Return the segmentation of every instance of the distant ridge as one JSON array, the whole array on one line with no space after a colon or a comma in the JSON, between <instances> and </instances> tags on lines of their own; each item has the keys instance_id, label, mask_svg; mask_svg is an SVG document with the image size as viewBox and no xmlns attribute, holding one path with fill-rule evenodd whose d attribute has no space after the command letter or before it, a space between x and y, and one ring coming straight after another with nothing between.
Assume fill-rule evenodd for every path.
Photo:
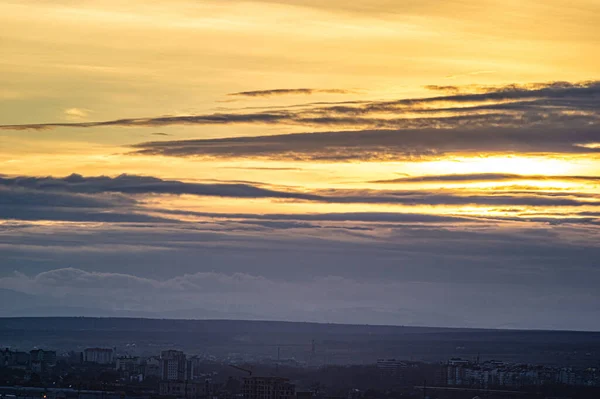
<instances>
[{"instance_id":1,"label":"distant ridge","mask_svg":"<svg viewBox=\"0 0 600 399\"><path fill-rule=\"evenodd\" d=\"M177 348L191 354L208 354L225 362L233 356L237 359L273 359L277 354L277 347L281 345L285 357L304 360L309 358L319 364L357 364L374 363L379 358L411 359L432 362L445 361L452 357L473 358L480 354L481 358L527 363L595 366L600 360L600 332L521 330L504 330L460 328L359 325L285 321L208 319L200 320L98 317L0 317L0 346L29 350L34 347L52 348L62 352L81 351L87 347L116 347L119 353L155 355L164 349ZM312 352L312 341L317 349Z\"/></svg>"},{"instance_id":2,"label":"distant ridge","mask_svg":"<svg viewBox=\"0 0 600 399\"><path fill-rule=\"evenodd\" d=\"M35 321L78 322L90 321L96 326L103 324L124 326L133 323L139 323L149 327L156 327L161 324L169 329L182 327L182 324L199 325L209 324L224 325L241 323L273 327L277 325L310 326L322 326L343 328L362 329L401 332L399 331L414 332L528 332L564 333L568 332L595 333L594 331L538 329L532 329L511 327L499 328L458 327L376 324L355 324L331 322L276 320L245 318L197 318L175 317L171 318L155 317L152 313L131 311L132 315L115 315L111 313L123 312L117 311L101 310L99 315L81 316L77 315L57 316L21 316L17 315L5 316L0 316L0 328L6 327L5 322L26 323ZM72 310L90 310L87 308L71 307ZM54 306L35 308L38 309L54 309Z\"/></svg>"}]
</instances>

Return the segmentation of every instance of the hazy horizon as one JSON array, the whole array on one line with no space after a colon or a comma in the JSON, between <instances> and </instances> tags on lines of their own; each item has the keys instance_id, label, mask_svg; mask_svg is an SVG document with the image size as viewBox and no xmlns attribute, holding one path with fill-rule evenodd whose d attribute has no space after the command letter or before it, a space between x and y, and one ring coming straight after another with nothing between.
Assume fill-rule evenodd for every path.
<instances>
[{"instance_id":1,"label":"hazy horizon","mask_svg":"<svg viewBox=\"0 0 600 399\"><path fill-rule=\"evenodd\" d=\"M326 321L308 321L268 319L202 318L166 317L161 317L149 315L144 316L122 315L77 315L73 315L15 316L0 316L0 320L14 320L73 319L108 320L130 320L153 321L197 322L226 322L273 323L302 324L330 326L344 326L384 328L413 329L449 330L456 331L461 330L484 331L544 332L571 333L600 333L600 330L546 329L531 328L491 327L462 327L442 325L438 326L426 325L375 324Z\"/></svg>"}]
</instances>

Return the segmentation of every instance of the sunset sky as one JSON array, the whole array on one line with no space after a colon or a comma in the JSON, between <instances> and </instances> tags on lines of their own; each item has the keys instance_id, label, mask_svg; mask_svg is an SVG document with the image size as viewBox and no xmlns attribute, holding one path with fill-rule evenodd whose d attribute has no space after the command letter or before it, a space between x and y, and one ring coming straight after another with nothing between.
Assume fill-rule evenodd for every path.
<instances>
[{"instance_id":1,"label":"sunset sky","mask_svg":"<svg viewBox=\"0 0 600 399\"><path fill-rule=\"evenodd\" d=\"M0 4L0 300L0 315L65 315L259 319L431 326L600 330L600 3L596 0L389 0L137 1L7 0Z\"/></svg>"}]
</instances>

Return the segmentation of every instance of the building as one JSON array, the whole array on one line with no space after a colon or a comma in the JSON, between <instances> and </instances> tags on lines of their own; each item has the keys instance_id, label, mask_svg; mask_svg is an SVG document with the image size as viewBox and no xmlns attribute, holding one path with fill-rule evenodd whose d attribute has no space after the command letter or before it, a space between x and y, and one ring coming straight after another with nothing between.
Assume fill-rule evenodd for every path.
<instances>
[{"instance_id":1,"label":"building","mask_svg":"<svg viewBox=\"0 0 600 399\"><path fill-rule=\"evenodd\" d=\"M12 359L12 351L11 351L7 348L1 352L0 353L0 367L7 367L9 366Z\"/></svg>"},{"instance_id":2,"label":"building","mask_svg":"<svg viewBox=\"0 0 600 399\"><path fill-rule=\"evenodd\" d=\"M144 368L144 378L153 377L161 378L161 361L160 357L151 357L147 359L146 360Z\"/></svg>"},{"instance_id":3,"label":"building","mask_svg":"<svg viewBox=\"0 0 600 399\"><path fill-rule=\"evenodd\" d=\"M505 363L500 361L489 361L472 363L453 358L447 365L444 370L447 378L446 385L451 386L466 386L486 389L491 388L517 388L559 384L574 385L586 385L591 386L600 385L600 376L595 373L588 374L581 370L577 371L570 369L561 369L549 366Z\"/></svg>"},{"instance_id":4,"label":"building","mask_svg":"<svg viewBox=\"0 0 600 399\"><path fill-rule=\"evenodd\" d=\"M187 359L187 366L186 375L188 380L198 380L202 379L206 377L205 375L201 373L202 367L202 360L197 356L193 356Z\"/></svg>"},{"instance_id":5,"label":"building","mask_svg":"<svg viewBox=\"0 0 600 399\"><path fill-rule=\"evenodd\" d=\"M40 349L37 349L30 351L30 362L42 362L48 365L48 366L52 366L56 364L57 356L55 351L47 351Z\"/></svg>"},{"instance_id":6,"label":"building","mask_svg":"<svg viewBox=\"0 0 600 399\"><path fill-rule=\"evenodd\" d=\"M208 397L211 393L211 380L207 380L203 382L171 381L162 381L159 385L159 396L168 396L187 399L196 399Z\"/></svg>"},{"instance_id":7,"label":"building","mask_svg":"<svg viewBox=\"0 0 600 399\"><path fill-rule=\"evenodd\" d=\"M448 365L453 366L467 366L471 364L472 363L468 360L463 359L459 358L453 358L448 361Z\"/></svg>"},{"instance_id":8,"label":"building","mask_svg":"<svg viewBox=\"0 0 600 399\"><path fill-rule=\"evenodd\" d=\"M114 364L114 349L98 348L89 348L84 350L83 355L83 360L85 363L108 364Z\"/></svg>"},{"instance_id":9,"label":"building","mask_svg":"<svg viewBox=\"0 0 600 399\"><path fill-rule=\"evenodd\" d=\"M30 361L30 355L26 352L20 352L12 351L7 348L0 352L0 367L19 368L25 368L29 365Z\"/></svg>"},{"instance_id":10,"label":"building","mask_svg":"<svg viewBox=\"0 0 600 399\"><path fill-rule=\"evenodd\" d=\"M400 370L407 367L406 363L396 359L377 359L377 367L380 373L392 375L398 374Z\"/></svg>"},{"instance_id":11,"label":"building","mask_svg":"<svg viewBox=\"0 0 600 399\"><path fill-rule=\"evenodd\" d=\"M8 367L19 368L27 368L27 367L30 363L30 354L26 352L18 351L14 351L16 352L12 352L11 363Z\"/></svg>"},{"instance_id":12,"label":"building","mask_svg":"<svg viewBox=\"0 0 600 399\"><path fill-rule=\"evenodd\" d=\"M119 373L121 379L131 381L143 381L145 374L145 366L141 358L137 357L120 357L116 359L116 369Z\"/></svg>"},{"instance_id":13,"label":"building","mask_svg":"<svg viewBox=\"0 0 600 399\"><path fill-rule=\"evenodd\" d=\"M30 351L29 362L31 370L36 373L43 373L47 371L49 367L53 367L56 363L57 357L55 351L47 351L40 349L37 349Z\"/></svg>"},{"instance_id":14,"label":"building","mask_svg":"<svg viewBox=\"0 0 600 399\"><path fill-rule=\"evenodd\" d=\"M160 365L160 376L163 381L185 381L190 380L193 375L193 367L191 363L186 360L186 356L183 352L174 350L169 350L161 352Z\"/></svg>"},{"instance_id":15,"label":"building","mask_svg":"<svg viewBox=\"0 0 600 399\"><path fill-rule=\"evenodd\" d=\"M118 357L116 360L116 370L124 372L135 372L139 369L142 364L141 358L137 357Z\"/></svg>"},{"instance_id":16,"label":"building","mask_svg":"<svg viewBox=\"0 0 600 399\"><path fill-rule=\"evenodd\" d=\"M292 399L295 395L295 386L289 382L289 379L280 377L246 377L244 380L243 391L244 399Z\"/></svg>"}]
</instances>

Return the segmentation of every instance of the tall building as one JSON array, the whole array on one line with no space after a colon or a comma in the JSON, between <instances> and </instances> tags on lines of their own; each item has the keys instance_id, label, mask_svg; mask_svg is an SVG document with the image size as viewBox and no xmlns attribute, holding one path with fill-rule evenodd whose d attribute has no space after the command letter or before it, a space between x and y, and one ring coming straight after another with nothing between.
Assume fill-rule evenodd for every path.
<instances>
[{"instance_id":1,"label":"tall building","mask_svg":"<svg viewBox=\"0 0 600 399\"><path fill-rule=\"evenodd\" d=\"M186 356L183 352L174 350L169 350L161 352L160 365L160 371L161 379L165 381L185 381L190 379L193 374L192 366L186 361Z\"/></svg>"},{"instance_id":2,"label":"tall building","mask_svg":"<svg viewBox=\"0 0 600 399\"><path fill-rule=\"evenodd\" d=\"M244 380L244 384L243 389L244 399L292 399L295 395L295 386L288 381L290 379L278 377L246 377Z\"/></svg>"},{"instance_id":3,"label":"tall building","mask_svg":"<svg viewBox=\"0 0 600 399\"><path fill-rule=\"evenodd\" d=\"M57 357L55 351L47 351L40 349L37 349L30 351L30 361L32 362L36 361L45 363L50 366L55 365Z\"/></svg>"},{"instance_id":4,"label":"tall building","mask_svg":"<svg viewBox=\"0 0 600 399\"><path fill-rule=\"evenodd\" d=\"M0 367L8 367L12 365L12 361L13 357L12 352L8 348L4 348L6 349L0 352Z\"/></svg>"},{"instance_id":5,"label":"tall building","mask_svg":"<svg viewBox=\"0 0 600 399\"><path fill-rule=\"evenodd\" d=\"M202 379L203 375L198 372L202 369L201 364L202 366L202 360L197 356L191 356L193 357L187 359L187 365L186 376L188 380L191 380Z\"/></svg>"},{"instance_id":6,"label":"tall building","mask_svg":"<svg viewBox=\"0 0 600 399\"><path fill-rule=\"evenodd\" d=\"M161 377L161 359L158 357L151 357L147 359L146 360L144 370L144 378L153 377Z\"/></svg>"},{"instance_id":7,"label":"tall building","mask_svg":"<svg viewBox=\"0 0 600 399\"><path fill-rule=\"evenodd\" d=\"M4 350L0 351L0 367L21 368L26 368L30 363L30 355L26 352L12 351L7 348Z\"/></svg>"},{"instance_id":8,"label":"tall building","mask_svg":"<svg viewBox=\"0 0 600 399\"><path fill-rule=\"evenodd\" d=\"M86 363L109 364L114 364L114 349L98 348L89 348L84 350L83 355L83 361Z\"/></svg>"},{"instance_id":9,"label":"tall building","mask_svg":"<svg viewBox=\"0 0 600 399\"><path fill-rule=\"evenodd\" d=\"M55 351L46 351L41 349L38 349L30 351L30 367L32 371L37 373L46 372L48 368L56 364L57 357Z\"/></svg>"}]
</instances>

